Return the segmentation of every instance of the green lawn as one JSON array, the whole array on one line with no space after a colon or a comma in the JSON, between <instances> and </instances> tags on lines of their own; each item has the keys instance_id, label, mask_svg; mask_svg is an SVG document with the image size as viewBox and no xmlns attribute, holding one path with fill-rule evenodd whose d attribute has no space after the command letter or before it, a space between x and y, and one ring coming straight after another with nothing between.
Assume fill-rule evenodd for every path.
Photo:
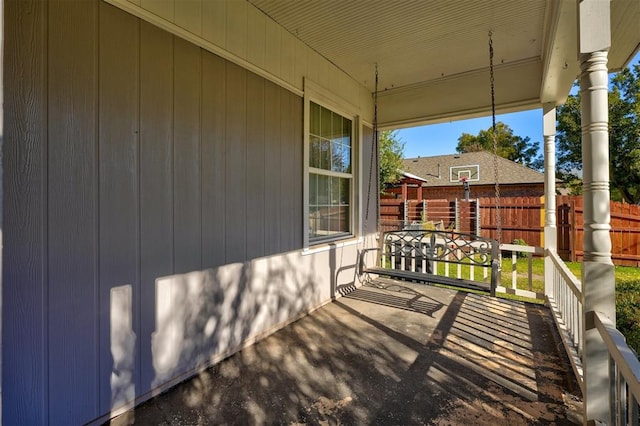
<instances>
[{"instance_id":1,"label":"green lawn","mask_svg":"<svg viewBox=\"0 0 640 426\"><path fill-rule=\"evenodd\" d=\"M616 282L616 326L625 336L630 347L640 354L640 268L615 266ZM544 258L532 258L532 290L539 293L544 293ZM517 286L522 289L526 289L528 277L528 271L527 259L517 259L516 269L517 273ZM504 258L501 276L501 282L503 286L510 287L512 278L512 263L511 258ZM565 262L569 269L577 278L581 278L581 262ZM513 295L499 294L500 297L537 303L542 303L542 300L534 300ZM463 278L469 278L469 269L468 265L463 265L461 271ZM455 265L450 266L449 276L457 276L457 270ZM438 267L438 274L444 274L444 264L440 263ZM476 274L480 273L480 268L476 268Z\"/></svg>"},{"instance_id":2,"label":"green lawn","mask_svg":"<svg viewBox=\"0 0 640 426\"><path fill-rule=\"evenodd\" d=\"M640 354L640 268L633 267L615 266L616 284L616 326L625 336L630 347ZM540 258L534 258L532 268L534 276L533 285L535 291L544 292L544 280L536 278L544 275L544 260ZM519 286L526 284L527 259L518 259L517 269ZM511 282L511 260L506 258L503 262L502 280L503 285ZM577 278L581 278L582 267L580 262L565 262L569 269Z\"/></svg>"}]
</instances>

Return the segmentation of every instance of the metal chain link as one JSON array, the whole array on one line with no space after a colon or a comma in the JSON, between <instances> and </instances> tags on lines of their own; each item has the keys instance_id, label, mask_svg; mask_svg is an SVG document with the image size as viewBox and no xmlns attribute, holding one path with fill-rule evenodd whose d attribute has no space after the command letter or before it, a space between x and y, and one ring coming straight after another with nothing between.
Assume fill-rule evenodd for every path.
<instances>
[{"instance_id":1,"label":"metal chain link","mask_svg":"<svg viewBox=\"0 0 640 426\"><path fill-rule=\"evenodd\" d=\"M501 202L500 197L499 175L498 154L498 144L496 134L496 119L495 96L495 85L493 60L494 54L492 36L492 32L489 30L489 43L490 75L491 97L492 121L493 158L495 186L496 216L496 239L500 245L502 238Z\"/></svg>"},{"instance_id":2,"label":"metal chain link","mask_svg":"<svg viewBox=\"0 0 640 426\"><path fill-rule=\"evenodd\" d=\"M375 69L374 102L373 131L370 162L369 175L369 189L367 195L367 203L366 207L364 232L367 232L367 228L369 216L371 193L373 178L373 169L379 167L378 160L378 104L378 67L376 63ZM379 190L379 174L377 172L375 182L376 186L375 187L376 195ZM376 205L376 212L379 209Z\"/></svg>"}]
</instances>

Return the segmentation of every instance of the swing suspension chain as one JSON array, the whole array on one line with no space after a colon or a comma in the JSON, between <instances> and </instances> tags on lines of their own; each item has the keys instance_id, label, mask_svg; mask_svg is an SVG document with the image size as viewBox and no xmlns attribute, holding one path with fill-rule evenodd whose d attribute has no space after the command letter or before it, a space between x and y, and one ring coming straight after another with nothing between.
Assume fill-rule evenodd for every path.
<instances>
[{"instance_id":1,"label":"swing suspension chain","mask_svg":"<svg viewBox=\"0 0 640 426\"><path fill-rule=\"evenodd\" d=\"M498 144L496 134L496 119L495 96L495 85L493 60L494 54L492 36L492 32L489 30L489 55L490 65L489 69L490 73L491 100L492 118L492 137L494 154L493 159L495 186L496 218L496 239L500 245L502 239L501 206L499 180L498 155Z\"/></svg>"},{"instance_id":2,"label":"swing suspension chain","mask_svg":"<svg viewBox=\"0 0 640 426\"><path fill-rule=\"evenodd\" d=\"M375 70L374 98L373 100L374 104L373 127L373 133L371 149L371 155L369 173L369 187L367 195L367 201L365 217L365 227L364 232L367 232L367 226L369 217L371 193L373 180L373 173L374 165L377 169L378 163L378 139L377 135L378 131L378 104L377 100L378 96L378 67L376 63ZM379 191L378 173L376 174L375 187L375 191Z\"/></svg>"}]
</instances>

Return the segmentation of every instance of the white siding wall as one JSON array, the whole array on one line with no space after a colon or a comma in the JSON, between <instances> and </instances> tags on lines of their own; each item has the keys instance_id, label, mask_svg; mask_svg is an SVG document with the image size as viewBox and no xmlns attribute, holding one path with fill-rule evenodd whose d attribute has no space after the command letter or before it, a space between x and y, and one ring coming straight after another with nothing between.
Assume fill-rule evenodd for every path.
<instances>
[{"instance_id":1,"label":"white siding wall","mask_svg":"<svg viewBox=\"0 0 640 426\"><path fill-rule=\"evenodd\" d=\"M371 94L361 85L283 28L248 2L243 0L214 1L206 0L104 0L169 31L187 38L194 43L217 54L301 94L303 90L303 80L307 78L317 83L334 95L358 106L363 117L368 121L372 120Z\"/></svg>"},{"instance_id":2,"label":"white siding wall","mask_svg":"<svg viewBox=\"0 0 640 426\"><path fill-rule=\"evenodd\" d=\"M226 46L279 74L267 79L171 33L101 1L25 0L6 4L5 113L3 211L4 234L2 371L3 421L8 424L79 424L110 416L184 378L329 300L341 286L354 283L358 243L317 251L303 251L303 100L299 93L273 83L302 79L312 54L242 2L190 2L178 11L167 1L139 2L204 35L209 27L192 18L198 14L215 17L223 6L225 32L212 31ZM344 76L318 73L312 77L336 92L348 87L357 94L359 89ZM276 54L259 54L260 35L249 36L247 30L262 32L272 32ZM318 63L307 70L330 72L332 66L315 56Z\"/></svg>"}]
</instances>

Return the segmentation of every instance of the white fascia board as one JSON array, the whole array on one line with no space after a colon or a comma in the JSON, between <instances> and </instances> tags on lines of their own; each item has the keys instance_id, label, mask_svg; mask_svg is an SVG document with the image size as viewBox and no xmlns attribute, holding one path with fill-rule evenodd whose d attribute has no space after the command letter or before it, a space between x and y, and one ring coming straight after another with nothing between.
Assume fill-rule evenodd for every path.
<instances>
[{"instance_id":1,"label":"white fascia board","mask_svg":"<svg viewBox=\"0 0 640 426\"><path fill-rule=\"evenodd\" d=\"M543 61L542 82L540 90L540 99L542 103L551 103L558 105L564 103L579 72L578 53L578 11L576 1L562 0L560 1L549 1L548 6L548 13L545 20L545 38L543 46Z\"/></svg>"},{"instance_id":2,"label":"white fascia board","mask_svg":"<svg viewBox=\"0 0 640 426\"><path fill-rule=\"evenodd\" d=\"M447 77L431 81L389 90L380 93L378 98L379 110L379 128L384 129L392 129L484 116L491 114L491 104L489 70L484 69ZM540 58L532 58L527 60L496 66L494 71L495 83L496 112L500 114L529 109L540 108L539 91L542 78Z\"/></svg>"}]
</instances>

